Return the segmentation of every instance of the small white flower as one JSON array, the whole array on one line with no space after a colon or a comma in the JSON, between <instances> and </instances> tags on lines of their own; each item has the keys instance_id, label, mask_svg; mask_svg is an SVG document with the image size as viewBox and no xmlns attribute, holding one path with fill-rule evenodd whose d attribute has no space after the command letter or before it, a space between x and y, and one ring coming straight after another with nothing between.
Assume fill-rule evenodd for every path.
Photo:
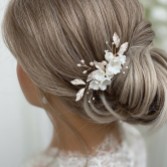
<instances>
[{"instance_id":1,"label":"small white flower","mask_svg":"<svg viewBox=\"0 0 167 167\"><path fill-rule=\"evenodd\" d=\"M115 75L119 73L120 73L122 66L121 68L121 63L119 62L109 62L111 63L107 65L106 69L106 73L109 75Z\"/></svg>"},{"instance_id":2,"label":"small white flower","mask_svg":"<svg viewBox=\"0 0 167 167\"><path fill-rule=\"evenodd\" d=\"M107 75L111 75L114 74L115 75L121 72L122 67L121 64L124 64L126 61L126 56L122 55L118 55L120 56L115 57L112 59L111 60L108 64L106 68L106 71Z\"/></svg>"},{"instance_id":3,"label":"small white flower","mask_svg":"<svg viewBox=\"0 0 167 167\"><path fill-rule=\"evenodd\" d=\"M100 70L96 70L92 72L88 75L87 82L88 82L92 80L95 80L100 81L105 79L105 72Z\"/></svg>"},{"instance_id":4,"label":"small white flower","mask_svg":"<svg viewBox=\"0 0 167 167\"><path fill-rule=\"evenodd\" d=\"M89 85L89 89L96 90L102 90L102 91L106 90L107 86L111 84L111 79L107 78L103 78L105 79L101 81L96 80L92 80Z\"/></svg>"},{"instance_id":5,"label":"small white flower","mask_svg":"<svg viewBox=\"0 0 167 167\"><path fill-rule=\"evenodd\" d=\"M101 82L100 86L100 90L102 90L103 91L107 89L107 86L111 85L112 80L110 79L105 78L107 79L105 80L102 82Z\"/></svg>"},{"instance_id":6,"label":"small white flower","mask_svg":"<svg viewBox=\"0 0 167 167\"><path fill-rule=\"evenodd\" d=\"M99 88L100 82L96 80L92 80L89 85L89 89L95 90L99 90L100 86Z\"/></svg>"},{"instance_id":7,"label":"small white flower","mask_svg":"<svg viewBox=\"0 0 167 167\"><path fill-rule=\"evenodd\" d=\"M97 70L92 72L88 75L87 82L90 82L89 87L89 89L98 90L105 90L108 84L109 85L111 82L110 83L111 79L111 78L106 75L106 71L103 71L100 69Z\"/></svg>"},{"instance_id":8,"label":"small white flower","mask_svg":"<svg viewBox=\"0 0 167 167\"><path fill-rule=\"evenodd\" d=\"M105 60L109 62L114 58L114 57L113 53L108 51L109 50L105 50Z\"/></svg>"}]
</instances>

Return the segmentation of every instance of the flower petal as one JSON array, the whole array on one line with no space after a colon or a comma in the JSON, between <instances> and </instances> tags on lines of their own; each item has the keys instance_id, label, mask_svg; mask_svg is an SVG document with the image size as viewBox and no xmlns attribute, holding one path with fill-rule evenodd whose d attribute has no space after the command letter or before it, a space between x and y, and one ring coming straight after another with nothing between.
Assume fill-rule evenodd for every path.
<instances>
[{"instance_id":1,"label":"flower petal","mask_svg":"<svg viewBox=\"0 0 167 167\"><path fill-rule=\"evenodd\" d=\"M92 80L95 80L100 81L105 79L104 75L105 77L105 72L98 70L96 70L92 72L88 75L87 82L88 82Z\"/></svg>"},{"instance_id":2,"label":"flower petal","mask_svg":"<svg viewBox=\"0 0 167 167\"><path fill-rule=\"evenodd\" d=\"M100 87L101 92L102 91L106 90L107 86L108 85L103 84L105 85L101 84Z\"/></svg>"},{"instance_id":3,"label":"flower petal","mask_svg":"<svg viewBox=\"0 0 167 167\"><path fill-rule=\"evenodd\" d=\"M124 43L120 46L119 52L118 50L118 55L123 55L124 54L128 47L128 42L126 42Z\"/></svg>"},{"instance_id":4,"label":"flower petal","mask_svg":"<svg viewBox=\"0 0 167 167\"><path fill-rule=\"evenodd\" d=\"M120 39L118 35L116 34L118 33L114 33L113 37L113 41L117 48L119 47L120 43Z\"/></svg>"},{"instance_id":5,"label":"flower petal","mask_svg":"<svg viewBox=\"0 0 167 167\"><path fill-rule=\"evenodd\" d=\"M107 86L111 84L111 80L107 79L103 81L100 85L100 90L104 91L105 89L106 91Z\"/></svg>"},{"instance_id":6,"label":"flower petal","mask_svg":"<svg viewBox=\"0 0 167 167\"><path fill-rule=\"evenodd\" d=\"M94 80L92 81L91 81L89 85L89 89L98 90L99 90L99 84L101 83L95 80Z\"/></svg>"},{"instance_id":7,"label":"flower petal","mask_svg":"<svg viewBox=\"0 0 167 167\"><path fill-rule=\"evenodd\" d=\"M104 67L105 65L103 61L101 62L94 61L95 67L101 71L104 71Z\"/></svg>"},{"instance_id":8,"label":"flower petal","mask_svg":"<svg viewBox=\"0 0 167 167\"><path fill-rule=\"evenodd\" d=\"M124 55L119 55L118 57L121 63L121 64L125 64L126 60L126 56Z\"/></svg>"},{"instance_id":9,"label":"flower petal","mask_svg":"<svg viewBox=\"0 0 167 167\"><path fill-rule=\"evenodd\" d=\"M116 74L120 73L121 69L122 68L120 63L118 63L114 65L113 63L113 65L111 64L108 65L106 69L107 73L113 75L111 74Z\"/></svg>"},{"instance_id":10,"label":"flower petal","mask_svg":"<svg viewBox=\"0 0 167 167\"><path fill-rule=\"evenodd\" d=\"M83 97L85 90L85 88L81 88L83 89L80 89L76 95L76 100L74 101L78 101Z\"/></svg>"},{"instance_id":11,"label":"flower petal","mask_svg":"<svg viewBox=\"0 0 167 167\"><path fill-rule=\"evenodd\" d=\"M106 59L109 63L114 57L113 53L108 51L107 49L105 52L105 61Z\"/></svg>"},{"instance_id":12,"label":"flower petal","mask_svg":"<svg viewBox=\"0 0 167 167\"><path fill-rule=\"evenodd\" d=\"M110 81L114 76L115 74L112 72L108 71L108 69L106 69L106 75L108 79L109 77Z\"/></svg>"},{"instance_id":13,"label":"flower petal","mask_svg":"<svg viewBox=\"0 0 167 167\"><path fill-rule=\"evenodd\" d=\"M85 85L86 84L83 80L79 79L75 79L70 82L74 85Z\"/></svg>"}]
</instances>

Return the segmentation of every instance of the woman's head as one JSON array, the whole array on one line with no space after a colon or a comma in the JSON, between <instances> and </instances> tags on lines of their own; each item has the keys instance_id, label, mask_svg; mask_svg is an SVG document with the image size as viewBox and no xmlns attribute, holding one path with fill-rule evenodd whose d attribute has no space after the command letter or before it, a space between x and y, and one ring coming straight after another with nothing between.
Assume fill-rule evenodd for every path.
<instances>
[{"instance_id":1,"label":"woman's head","mask_svg":"<svg viewBox=\"0 0 167 167\"><path fill-rule=\"evenodd\" d=\"M161 50L154 48L152 43L154 38L154 33L149 22L144 19L143 13L143 9L138 0L94 0L90 1L86 0L70 0L66 1L60 0L38 0L34 1L26 0L11 0L6 13L3 26L3 30L6 43L11 51L37 88L44 93L60 98L66 104L70 107L72 111L90 118L94 121L100 123L109 123L113 121L113 117L117 119L121 119L130 123L150 124L154 119L161 123L165 118L167 107L167 85L167 55ZM104 59L104 51L106 48L105 40L110 42L115 31L121 39L121 43L128 41L129 47L126 53L128 69L125 75L118 74L114 79L109 89L102 94L102 92L92 92L96 99L92 104L88 104L88 99L91 94L85 94L84 99L76 103L75 96L79 88L71 84L70 81L76 78L85 79L86 76L82 73L82 70L77 67L78 62L83 58L87 63L94 60L101 61Z\"/></svg>"}]
</instances>

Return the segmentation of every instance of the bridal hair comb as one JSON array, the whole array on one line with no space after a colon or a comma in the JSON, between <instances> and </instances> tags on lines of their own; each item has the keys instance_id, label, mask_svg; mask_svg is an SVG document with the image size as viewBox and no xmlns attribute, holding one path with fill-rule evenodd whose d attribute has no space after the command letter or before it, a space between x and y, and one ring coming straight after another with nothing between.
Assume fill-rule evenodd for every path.
<instances>
[{"instance_id":1,"label":"bridal hair comb","mask_svg":"<svg viewBox=\"0 0 167 167\"><path fill-rule=\"evenodd\" d=\"M77 101L81 100L87 90L88 90L87 94L89 94L89 90L98 90L105 91L107 88L107 86L111 85L112 81L112 78L117 74L121 72L122 66L123 65L125 64L126 60L126 55L123 54L127 51L128 46L128 42L123 43L120 47L120 39L116 32L115 34L114 32L113 38L112 47L110 47L108 41L106 41L107 46L111 49L111 51L107 50L105 50L105 55L104 58L106 59L100 62L95 61L91 62L88 64L85 63L85 60L82 59L79 64L76 65L80 68L84 68L83 74L88 75L86 81L85 81L81 79L75 79L71 81L71 84L77 86L85 86L82 88L77 92L75 101ZM125 74L125 71L122 73ZM93 99L94 100L95 100L94 96ZM128 66L125 67L128 68Z\"/></svg>"}]
</instances>

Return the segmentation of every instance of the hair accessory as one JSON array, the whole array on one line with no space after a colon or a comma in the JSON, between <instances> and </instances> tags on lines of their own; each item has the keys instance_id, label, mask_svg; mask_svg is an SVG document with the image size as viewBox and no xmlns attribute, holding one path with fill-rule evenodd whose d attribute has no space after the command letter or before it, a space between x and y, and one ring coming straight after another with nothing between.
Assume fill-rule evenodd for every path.
<instances>
[{"instance_id":1,"label":"hair accessory","mask_svg":"<svg viewBox=\"0 0 167 167\"><path fill-rule=\"evenodd\" d=\"M105 60L104 60L101 62L94 61L87 64L86 65L85 60L82 59L79 64L76 65L80 68L85 68L83 72L84 75L88 74L87 80L85 81L81 79L75 79L71 81L71 85L72 84L76 86L86 86L82 88L77 92L75 101L79 101L83 97L85 92L88 90L87 94L89 94L89 90L98 90L105 91L107 88L107 86L111 85L112 81L112 78L117 74L121 72L122 66L123 65L125 64L126 60L126 55L123 54L127 51L128 46L128 42L123 43L120 47L120 39L116 32L113 36L112 49L109 45L109 43L107 40L106 43L111 50L112 51L106 50L105 51ZM93 99L94 100L95 100L94 96ZM128 68L128 66L125 67ZM125 74L125 72L122 73Z\"/></svg>"},{"instance_id":2,"label":"hair accessory","mask_svg":"<svg viewBox=\"0 0 167 167\"><path fill-rule=\"evenodd\" d=\"M48 102L45 96L42 97L42 102L43 104L47 104Z\"/></svg>"}]
</instances>

